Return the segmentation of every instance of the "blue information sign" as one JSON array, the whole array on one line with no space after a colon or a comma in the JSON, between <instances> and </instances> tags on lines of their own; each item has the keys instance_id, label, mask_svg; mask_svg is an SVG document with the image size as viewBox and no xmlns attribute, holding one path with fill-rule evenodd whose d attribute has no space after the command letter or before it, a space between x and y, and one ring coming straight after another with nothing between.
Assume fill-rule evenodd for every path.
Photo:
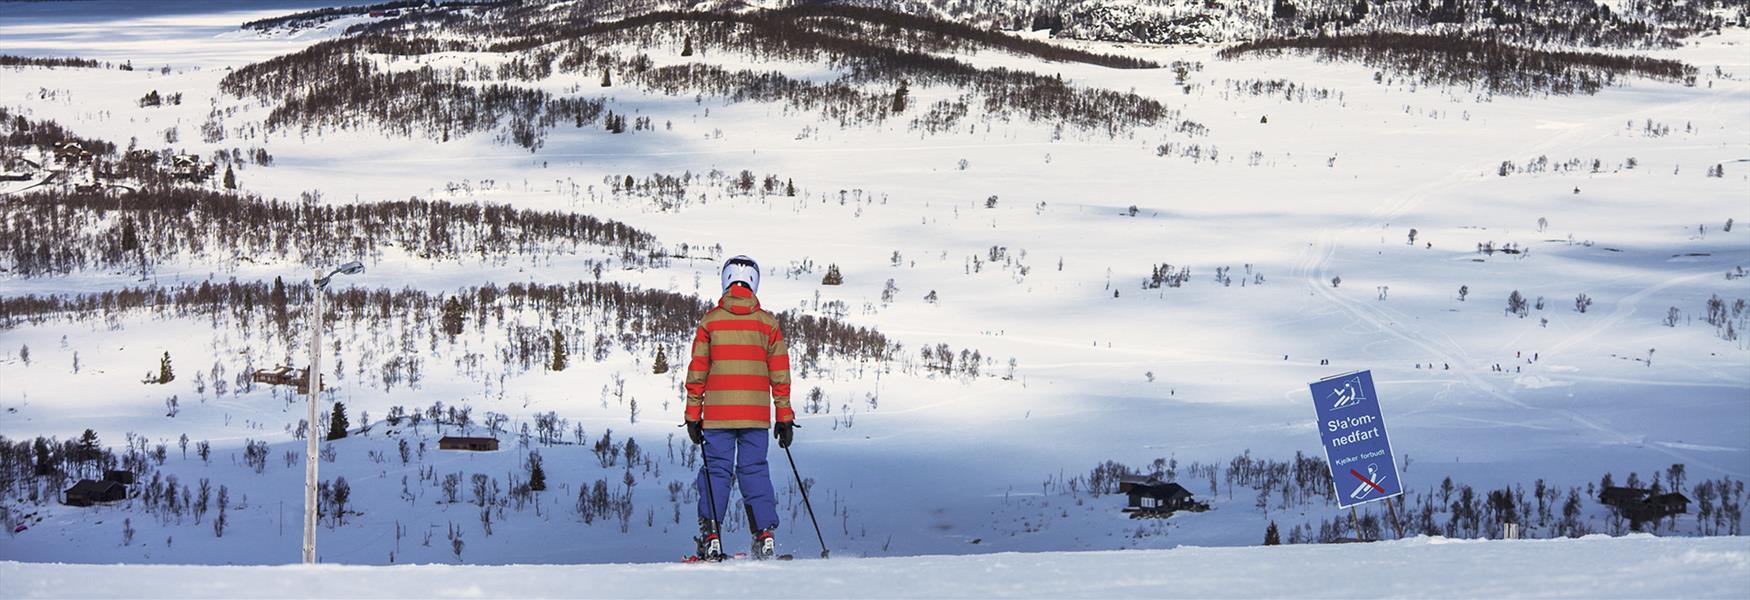
<instances>
[{"instance_id":1,"label":"blue information sign","mask_svg":"<svg viewBox=\"0 0 1750 600\"><path fill-rule=\"evenodd\" d=\"M1309 385L1319 420L1317 424L1333 479L1338 506L1344 508L1400 495L1403 489L1369 370L1329 377Z\"/></svg>"}]
</instances>

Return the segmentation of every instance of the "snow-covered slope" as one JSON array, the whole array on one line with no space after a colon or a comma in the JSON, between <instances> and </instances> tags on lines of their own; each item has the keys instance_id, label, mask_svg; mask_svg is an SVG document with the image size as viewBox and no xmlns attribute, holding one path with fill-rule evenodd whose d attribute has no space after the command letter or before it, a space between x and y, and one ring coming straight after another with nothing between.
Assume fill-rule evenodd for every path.
<instances>
[{"instance_id":1,"label":"snow-covered slope","mask_svg":"<svg viewBox=\"0 0 1750 600\"><path fill-rule=\"evenodd\" d=\"M910 78L908 106L890 111L900 77L691 22L579 35L538 47L463 44L445 27L408 31L457 45L356 47L356 64L403 74L427 70L588 103L638 123L614 134L597 117L553 120L541 145L518 146L510 115L462 133L388 122L382 115L433 117L411 94L370 110L343 103L268 127L283 102L328 90L321 78L284 95L238 95L219 88L227 76L343 33L239 32L230 24L272 13L17 17L0 9L0 53L72 54L140 69L8 67L0 71L0 107L118 147L226 158L242 192L310 207L372 207L409 200L593 215L649 232L665 256L552 239L442 249L449 230L412 216L376 243L334 244L369 268L334 285L352 303L331 317L330 400L345 401L356 428L321 465L324 480L345 476L354 490L345 518L322 520L323 561L373 564L459 560L473 564L666 561L687 550L694 530L677 372L652 369L658 347L675 363L685 348L611 309L524 303L508 286L609 283L680 296L671 319L692 320L723 255L752 254L769 267L762 296L768 307L879 331L900 348L883 360L829 355L797 378L803 428L795 451L832 548L849 557L1256 544L1274 521L1287 541L1331 537L1348 522L1298 457L1320 453L1306 382L1351 369L1373 369L1412 496L1402 511L1409 530L1499 536L1482 506L1489 491L1515 491L1514 514L1537 538L1627 529L1596 497L1600 479L1737 484L1750 475L1750 349L1738 300L1748 298L1750 165L1750 33L1740 28L1647 54L1697 66L1696 83L1626 77L1592 95L1498 95L1482 84L1431 85L1411 74L1291 55L1223 59L1211 48L1061 42L1164 66L1119 69L905 32L895 44L951 56L984 79ZM74 440L87 428L142 472L230 491L230 530L155 497L84 509L56 504L65 482L18 462L0 538L0 560L268 564L296 561L303 403L285 387L248 386L248 370L304 361L306 314L297 291L278 315L266 302L45 311L0 328L0 433L28 454L34 437ZM317 260L268 232L238 233L222 215L148 207L122 194L88 206L42 206L4 186L9 267L66 255L69 269L0 274L0 300L91 294L131 287L298 284ZM1108 461L1182 482L1213 510L1133 521L1093 470ZM508 418L497 454L437 452L438 435L485 432L488 412ZM1659 527L1663 534L1731 533L1740 521L1697 504ZM815 545L777 454L785 504L780 545L802 555ZM387 425L391 409L441 406L473 411L470 424ZM600 482L635 508L613 518L576 509L580 487ZM520 428L549 413L588 433L520 444ZM533 451L545 457L550 489L511 499ZM617 453L633 438L646 451L632 469L590 451L609 431ZM464 295L477 303L454 335L436 317L440 301ZM752 73L784 84L746 91L686 70ZM155 254L122 243L130 215L165 226L136 233ZM141 382L168 352L179 377L166 384ZM1180 285L1149 286L1164 263L1191 273ZM1159 118L1126 120L1107 113L1157 105ZM545 353L569 342L571 364L554 370ZM260 231L307 231L292 221L250 221ZM82 228L64 239L12 223ZM1036 74L1022 89L990 73ZM507 491L474 497L473 476ZM1531 304L1519 315L1503 310L1516 292ZM179 94L180 104L141 105L156 94ZM841 118L842 101L878 118ZM843 271L842 285L822 282L827 264ZM518 35L535 29L502 26L481 35ZM1361 512L1377 526L1386 513L1377 503ZM250 468L246 441L268 457ZM209 230L174 229L198 215ZM445 498L452 475L466 489Z\"/></svg>"},{"instance_id":2,"label":"snow-covered slope","mask_svg":"<svg viewBox=\"0 0 1750 600\"><path fill-rule=\"evenodd\" d=\"M1368 544L1226 548L1181 547L1173 550L1039 553L772 562L739 561L709 565L460 566L422 565L388 567L312 566L247 567L86 565L0 563L0 596L17 599L66 597L285 598L700 598L733 596L791 598L1103 598L1126 597L1219 598L1490 598L1513 597L1593 598L1742 598L1750 575L1750 538L1664 539L1641 535L1624 538L1589 537L1571 540L1469 542L1427 538Z\"/></svg>"}]
</instances>

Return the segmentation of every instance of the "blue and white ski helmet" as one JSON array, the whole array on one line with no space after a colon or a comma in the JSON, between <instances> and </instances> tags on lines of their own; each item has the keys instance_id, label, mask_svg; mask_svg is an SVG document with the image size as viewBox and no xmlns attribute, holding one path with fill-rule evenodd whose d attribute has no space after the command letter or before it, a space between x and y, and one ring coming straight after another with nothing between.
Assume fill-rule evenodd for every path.
<instances>
[{"instance_id":1,"label":"blue and white ski helmet","mask_svg":"<svg viewBox=\"0 0 1750 600\"><path fill-rule=\"evenodd\" d=\"M759 290L760 270L758 263L746 255L738 255L726 261L721 270L722 291L727 292L731 284L738 282L744 283L753 292L757 294Z\"/></svg>"}]
</instances>

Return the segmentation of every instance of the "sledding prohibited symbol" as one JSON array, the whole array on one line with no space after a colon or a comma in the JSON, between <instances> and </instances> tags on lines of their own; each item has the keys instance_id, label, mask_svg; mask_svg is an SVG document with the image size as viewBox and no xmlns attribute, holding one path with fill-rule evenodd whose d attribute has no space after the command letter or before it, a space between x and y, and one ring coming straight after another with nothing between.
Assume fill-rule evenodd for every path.
<instances>
[{"instance_id":1,"label":"sledding prohibited symbol","mask_svg":"<svg viewBox=\"0 0 1750 600\"><path fill-rule=\"evenodd\" d=\"M1376 491L1383 493L1384 489L1376 480L1383 480L1384 478L1379 476L1377 464L1368 464L1368 475L1363 475L1355 469L1350 469L1350 474L1362 482L1350 494L1350 499L1363 500Z\"/></svg>"},{"instance_id":2,"label":"sledding prohibited symbol","mask_svg":"<svg viewBox=\"0 0 1750 600\"><path fill-rule=\"evenodd\" d=\"M1362 371L1331 377L1309 384L1318 418L1318 426L1331 473L1339 507L1344 508L1401 495L1402 487L1370 372Z\"/></svg>"}]
</instances>

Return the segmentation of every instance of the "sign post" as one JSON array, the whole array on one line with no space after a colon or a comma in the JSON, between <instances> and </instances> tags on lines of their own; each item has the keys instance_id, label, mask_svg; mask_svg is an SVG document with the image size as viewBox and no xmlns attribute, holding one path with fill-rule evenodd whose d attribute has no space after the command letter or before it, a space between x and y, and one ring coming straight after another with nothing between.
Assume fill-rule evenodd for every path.
<instances>
[{"instance_id":1,"label":"sign post","mask_svg":"<svg viewBox=\"0 0 1750 600\"><path fill-rule=\"evenodd\" d=\"M1334 486L1335 496L1340 509L1401 495L1403 488L1387 434L1370 371L1359 371L1331 377L1309 384L1318 419L1317 423Z\"/></svg>"}]
</instances>

